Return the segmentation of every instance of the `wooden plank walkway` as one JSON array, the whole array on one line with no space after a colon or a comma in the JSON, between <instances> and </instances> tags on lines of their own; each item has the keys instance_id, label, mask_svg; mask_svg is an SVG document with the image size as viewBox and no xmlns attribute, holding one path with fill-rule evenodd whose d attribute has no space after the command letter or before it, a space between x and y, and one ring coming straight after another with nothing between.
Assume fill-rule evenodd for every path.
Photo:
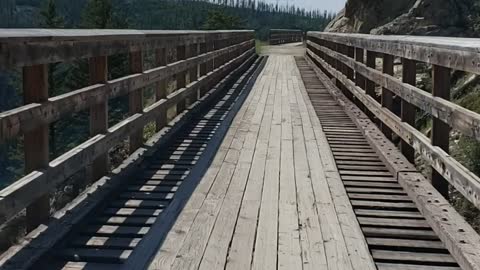
<instances>
[{"instance_id":1,"label":"wooden plank walkway","mask_svg":"<svg viewBox=\"0 0 480 270\"><path fill-rule=\"evenodd\" d=\"M213 162L177 219L155 257L151 261L149 270L180 269L260 269L342 269L375 269L363 235L355 218L349 202L332 158L331 152L307 94L293 56L289 55L271 55L245 103L233 122Z\"/></svg>"}]
</instances>

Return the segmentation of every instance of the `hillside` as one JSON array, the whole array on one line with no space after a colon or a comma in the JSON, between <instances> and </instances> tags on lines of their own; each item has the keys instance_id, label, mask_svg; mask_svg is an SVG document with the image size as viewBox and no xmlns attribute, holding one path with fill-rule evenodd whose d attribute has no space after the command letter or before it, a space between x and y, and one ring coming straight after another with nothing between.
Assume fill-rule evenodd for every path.
<instances>
[{"instance_id":1,"label":"hillside","mask_svg":"<svg viewBox=\"0 0 480 270\"><path fill-rule=\"evenodd\" d=\"M349 0L345 7L327 27L325 31L351 33L365 33L385 35L393 34L400 35L418 35L464 37L480 37L480 30L480 1L476 0L407 0L403 1L389 0ZM467 109L480 113L480 75L454 71L452 77L451 100ZM453 156L475 174L480 175L480 144L475 140L452 131L450 142L450 151ZM451 202L457 209L472 225L480 233L480 211L453 189L451 189ZM431 65L417 64L417 86L426 91L430 92L432 83ZM417 114L416 126L428 136L431 125L431 116L423 114ZM430 176L430 167L426 165L421 156L417 154L416 165L426 176ZM402 74L401 64L396 67L396 75Z\"/></svg>"},{"instance_id":2,"label":"hillside","mask_svg":"<svg viewBox=\"0 0 480 270\"><path fill-rule=\"evenodd\" d=\"M470 36L474 35L472 28L477 10L473 8L474 4L474 0L406 0L402 1L394 0L349 0L345 8L327 27L326 31L339 32L350 32L380 34L399 34L422 35L449 36Z\"/></svg>"},{"instance_id":3,"label":"hillside","mask_svg":"<svg viewBox=\"0 0 480 270\"><path fill-rule=\"evenodd\" d=\"M292 6L281 6L248 0L226 1L221 5L212 3L208 1L158 0L111 0L116 17L127 23L128 28L145 29L202 29L210 10L221 9L229 15L242 18L238 28L253 29L259 31L261 39L266 39L267 30L273 28L291 28L307 30L322 30L334 16L322 11L309 11ZM40 27L42 23L41 10L45 7L46 0L1 0L0 5L0 14L4 19L0 21L0 27ZM81 27L82 12L88 0L57 0L56 2L59 13L65 20L65 28L76 28Z\"/></svg>"}]
</instances>

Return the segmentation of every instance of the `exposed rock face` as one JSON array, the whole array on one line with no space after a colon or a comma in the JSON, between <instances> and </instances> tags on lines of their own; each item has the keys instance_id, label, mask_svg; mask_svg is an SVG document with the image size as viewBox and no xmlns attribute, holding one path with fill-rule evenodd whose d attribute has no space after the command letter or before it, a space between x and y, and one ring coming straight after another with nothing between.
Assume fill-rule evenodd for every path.
<instances>
[{"instance_id":1,"label":"exposed rock face","mask_svg":"<svg viewBox=\"0 0 480 270\"><path fill-rule=\"evenodd\" d=\"M332 32L350 32L380 34L399 34L422 35L442 35L451 36L466 35L467 31L467 20L469 12L469 7L472 7L472 0L349 0L346 5L345 9L330 23L326 30Z\"/></svg>"}]
</instances>

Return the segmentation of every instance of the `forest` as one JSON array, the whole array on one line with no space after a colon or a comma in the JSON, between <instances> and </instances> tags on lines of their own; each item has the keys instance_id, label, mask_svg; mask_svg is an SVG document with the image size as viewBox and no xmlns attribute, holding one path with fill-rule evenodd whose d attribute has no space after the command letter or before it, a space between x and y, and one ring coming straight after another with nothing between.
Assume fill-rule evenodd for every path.
<instances>
[{"instance_id":1,"label":"forest","mask_svg":"<svg viewBox=\"0 0 480 270\"><path fill-rule=\"evenodd\" d=\"M1 0L0 5L0 15L3 19L0 23L1 28L84 28L107 29L169 29L178 30L187 29L191 30L208 29L255 29L258 39L264 40L268 39L268 28L286 28L308 30L322 30L334 16L333 13L317 10L306 10L292 5L286 6L251 0L200 1L168 0L80 0L76 1L66 0ZM76 146L88 138L88 112L73 114L70 118L52 124L50 130L51 160ZM50 78L50 96L59 95L86 86L88 70L86 61L79 60L72 63L51 64L49 68ZM0 146L0 186L5 186L24 175L22 140L16 139ZM17 107L22 103L20 71L14 72L0 72L0 112ZM117 78L126 74L128 61L125 55L117 55L109 58L112 67L109 78ZM110 115L110 125L124 119L128 110L126 100L112 100ZM115 152L122 152L122 146L118 147Z\"/></svg>"}]
</instances>

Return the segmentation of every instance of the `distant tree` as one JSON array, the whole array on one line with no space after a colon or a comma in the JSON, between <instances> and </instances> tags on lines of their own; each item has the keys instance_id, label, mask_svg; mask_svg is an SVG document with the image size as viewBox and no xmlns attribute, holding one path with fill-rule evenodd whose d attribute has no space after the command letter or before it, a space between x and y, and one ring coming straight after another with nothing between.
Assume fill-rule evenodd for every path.
<instances>
[{"instance_id":1,"label":"distant tree","mask_svg":"<svg viewBox=\"0 0 480 270\"><path fill-rule=\"evenodd\" d=\"M112 5L111 0L89 0L83 12L82 17L82 27L86 28L105 29L112 27Z\"/></svg>"},{"instance_id":2,"label":"distant tree","mask_svg":"<svg viewBox=\"0 0 480 270\"><path fill-rule=\"evenodd\" d=\"M47 0L47 2L45 6L41 12L40 13L42 17L42 24L41 22L42 27L49 28L63 28L64 26L64 19L62 16L58 15L57 9L56 2L55 0Z\"/></svg>"},{"instance_id":3,"label":"distant tree","mask_svg":"<svg viewBox=\"0 0 480 270\"><path fill-rule=\"evenodd\" d=\"M45 5L40 13L42 18L41 26L45 28L56 28L56 29L64 27L64 18L58 14L56 0L47 0ZM48 65L49 96L56 96L63 93L64 90L63 85L64 85L65 71L61 69L59 63L53 63ZM57 133L57 123L52 123L49 130L50 152L53 157L57 156L57 143L55 138Z\"/></svg>"},{"instance_id":4,"label":"distant tree","mask_svg":"<svg viewBox=\"0 0 480 270\"><path fill-rule=\"evenodd\" d=\"M239 29L243 28L243 23L240 17L234 16L233 16L226 14L224 10L220 9L215 9L217 10L212 10L208 12L208 15L205 23L204 28L208 30L222 30L235 29Z\"/></svg>"}]
</instances>

